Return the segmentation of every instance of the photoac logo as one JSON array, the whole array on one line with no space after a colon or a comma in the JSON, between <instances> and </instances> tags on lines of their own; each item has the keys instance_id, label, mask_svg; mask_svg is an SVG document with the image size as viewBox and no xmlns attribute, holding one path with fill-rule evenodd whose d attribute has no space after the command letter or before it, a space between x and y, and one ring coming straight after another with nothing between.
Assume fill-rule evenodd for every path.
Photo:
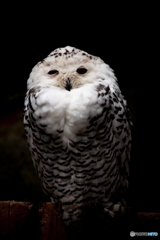
<instances>
[{"instance_id":1,"label":"photoac logo","mask_svg":"<svg viewBox=\"0 0 160 240\"><path fill-rule=\"evenodd\" d=\"M130 234L131 237L138 236L158 236L158 232L137 232L131 231Z\"/></svg>"}]
</instances>

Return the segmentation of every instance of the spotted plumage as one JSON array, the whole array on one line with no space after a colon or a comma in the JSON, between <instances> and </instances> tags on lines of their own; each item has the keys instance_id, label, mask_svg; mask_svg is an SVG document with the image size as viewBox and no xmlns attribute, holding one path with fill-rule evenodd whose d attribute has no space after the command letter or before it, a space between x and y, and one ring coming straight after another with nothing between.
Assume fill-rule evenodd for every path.
<instances>
[{"instance_id":1,"label":"spotted plumage","mask_svg":"<svg viewBox=\"0 0 160 240\"><path fill-rule=\"evenodd\" d=\"M125 203L125 195L128 188L129 166L131 139L129 114L127 106L118 85L112 69L99 58L78 49L72 47L58 48L36 65L33 69L28 80L27 87L28 88L25 100L24 119L24 125L34 165L42 184L43 191L55 202L60 202L62 205L64 223L69 224L80 220L85 213L86 209L91 206L99 206L103 211L113 216L118 212L124 211Z\"/></svg>"}]
</instances>

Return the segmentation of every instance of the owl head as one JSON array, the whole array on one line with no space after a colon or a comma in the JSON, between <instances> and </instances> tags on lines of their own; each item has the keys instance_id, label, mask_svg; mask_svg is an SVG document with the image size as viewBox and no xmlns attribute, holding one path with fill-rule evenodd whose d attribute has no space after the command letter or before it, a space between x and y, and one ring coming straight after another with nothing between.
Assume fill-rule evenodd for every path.
<instances>
[{"instance_id":1,"label":"owl head","mask_svg":"<svg viewBox=\"0 0 160 240\"><path fill-rule=\"evenodd\" d=\"M28 90L38 85L49 86L54 86L69 91L71 91L76 88L79 88L87 84L91 84L96 82L100 82L108 79L108 81L114 83L116 79L113 72L111 68L106 64L98 57L96 57L73 47L68 46L63 48L59 48L50 53L46 58L41 61L33 68L28 81Z\"/></svg>"}]
</instances>

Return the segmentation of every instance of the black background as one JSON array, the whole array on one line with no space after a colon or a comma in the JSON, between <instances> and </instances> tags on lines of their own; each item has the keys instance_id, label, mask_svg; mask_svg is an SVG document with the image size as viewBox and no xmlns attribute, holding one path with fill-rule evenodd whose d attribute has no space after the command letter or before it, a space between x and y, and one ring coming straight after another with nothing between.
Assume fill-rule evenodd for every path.
<instances>
[{"instance_id":1,"label":"black background","mask_svg":"<svg viewBox=\"0 0 160 240\"><path fill-rule=\"evenodd\" d=\"M72 4L50 4L46 2L37 6L27 5L20 6L19 3L6 6L1 11L5 13L1 22L1 79L0 110L1 122L0 129L1 133L0 140L0 200L37 201L42 200L42 194L38 179L32 165L23 130L23 105L26 88L26 82L33 66L48 55L52 51L56 48L70 45L86 51L89 53L100 57L113 68L123 94L127 99L130 107L133 124L132 132L133 140L131 164L130 205L141 211L160 211L159 204L160 200L159 193L159 187L160 177L159 173L158 136L158 109L155 98L158 87L158 75L155 74L156 70L157 54L157 40L158 34L156 6L146 5L141 6L132 4L113 3L112 6L107 1L105 5L92 3L92 5L76 2Z\"/></svg>"}]
</instances>

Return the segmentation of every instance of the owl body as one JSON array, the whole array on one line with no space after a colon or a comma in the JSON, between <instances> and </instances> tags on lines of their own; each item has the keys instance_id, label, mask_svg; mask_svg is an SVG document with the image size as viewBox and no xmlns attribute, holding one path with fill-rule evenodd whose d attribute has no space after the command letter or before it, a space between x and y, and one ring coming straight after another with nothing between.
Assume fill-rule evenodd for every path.
<instances>
[{"instance_id":1,"label":"owl body","mask_svg":"<svg viewBox=\"0 0 160 240\"><path fill-rule=\"evenodd\" d=\"M130 123L127 105L122 95L113 72L108 65L103 62L100 58L92 56L85 52L71 47L67 47L54 50L46 59L37 64L33 69L28 80L28 89L25 100L24 121L24 125L34 165L42 184L43 191L52 198L54 202L61 202L63 210L63 219L67 225L75 221L79 221L84 214L86 208L93 205L99 206L104 212L108 212L112 216L117 212L122 210L125 205L125 195L128 187L129 167L131 140Z\"/></svg>"}]
</instances>

